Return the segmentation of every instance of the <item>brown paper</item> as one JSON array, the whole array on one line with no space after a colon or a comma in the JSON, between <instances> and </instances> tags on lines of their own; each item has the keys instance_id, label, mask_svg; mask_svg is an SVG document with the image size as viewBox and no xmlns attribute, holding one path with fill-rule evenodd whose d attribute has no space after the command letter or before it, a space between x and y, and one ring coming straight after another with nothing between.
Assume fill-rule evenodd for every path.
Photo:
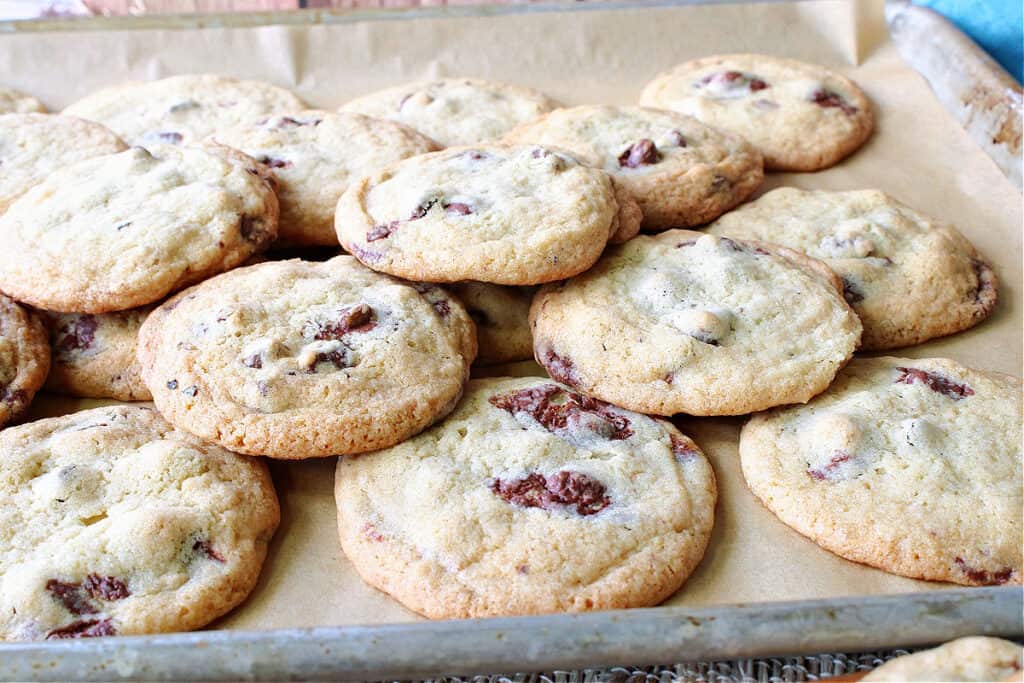
<instances>
[{"instance_id":1,"label":"brown paper","mask_svg":"<svg viewBox=\"0 0 1024 683\"><path fill-rule=\"evenodd\" d=\"M825 189L881 188L913 206L956 224L994 263L1002 281L999 306L990 320L970 331L899 352L912 357L945 355L979 368L1021 374L1021 197L935 100L925 82L902 63L888 40L879 3L804 2L679 7L617 8L607 5L482 9L487 16L440 17L429 12L415 21L351 21L317 26L17 34L0 37L0 85L23 89L57 109L94 89L122 80L155 78L177 73L213 71L271 81L294 89L313 105L331 108L356 95L410 79L443 75L465 75L507 80L540 88L567 103L634 103L643 85L659 71L692 57L727 51L758 51L831 65L861 83L876 108L877 132L849 161L821 173L770 175L764 189L785 185ZM737 462L738 419L682 419L679 424L698 441L713 461L721 493L712 543L696 573L668 604L689 606L928 590L945 586L897 577L840 559L786 528L760 505L744 486ZM406 621L418 618L384 595L364 586L342 555L336 536L332 489L334 459L272 465L285 516L259 583L249 601L219 623L220 627L245 629ZM84 403L41 401L36 414L72 409Z\"/></svg>"}]
</instances>

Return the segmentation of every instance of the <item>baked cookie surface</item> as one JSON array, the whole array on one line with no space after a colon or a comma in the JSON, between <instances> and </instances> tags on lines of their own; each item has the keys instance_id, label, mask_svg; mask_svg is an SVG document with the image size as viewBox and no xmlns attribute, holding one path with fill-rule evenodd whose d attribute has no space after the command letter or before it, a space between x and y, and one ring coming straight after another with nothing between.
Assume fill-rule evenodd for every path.
<instances>
[{"instance_id":1,"label":"baked cookie surface","mask_svg":"<svg viewBox=\"0 0 1024 683\"><path fill-rule=\"evenodd\" d=\"M84 398L109 398L124 401L149 401L153 397L141 378L141 369L136 355L138 332L151 307L102 314L50 313L43 312L49 327L52 363L45 385L47 390Z\"/></svg>"},{"instance_id":2,"label":"baked cookie surface","mask_svg":"<svg viewBox=\"0 0 1024 683\"><path fill-rule=\"evenodd\" d=\"M533 143L564 148L583 162L605 170L637 200L643 213L643 227L648 230L691 227L707 223L742 202L759 186L763 178L763 161L760 153L739 136L718 131L690 117L675 112L639 107L590 105L556 110L510 131L503 140L510 143Z\"/></svg>"},{"instance_id":3,"label":"baked cookie surface","mask_svg":"<svg viewBox=\"0 0 1024 683\"><path fill-rule=\"evenodd\" d=\"M17 91L0 87L0 114L15 113L30 113L37 112L41 113L47 110L40 101L33 97Z\"/></svg>"},{"instance_id":4,"label":"baked cookie surface","mask_svg":"<svg viewBox=\"0 0 1024 683\"><path fill-rule=\"evenodd\" d=\"M557 104L538 91L510 84L476 79L448 78L407 84L367 94L342 105L340 110L360 113L377 118L394 120L416 129L444 146L474 145L496 140L513 127L553 109Z\"/></svg>"},{"instance_id":5,"label":"baked cookie surface","mask_svg":"<svg viewBox=\"0 0 1024 683\"><path fill-rule=\"evenodd\" d=\"M704 123L742 136L762 152L767 170L811 171L829 167L850 154L865 142L873 129L873 114L867 98L855 83L824 67L799 61L757 54L731 54L696 59L677 66L661 74L644 87L640 100L641 105L672 110L693 116Z\"/></svg>"},{"instance_id":6,"label":"baked cookie surface","mask_svg":"<svg viewBox=\"0 0 1024 683\"><path fill-rule=\"evenodd\" d=\"M149 82L129 82L96 91L67 107L63 113L102 123L133 145L186 144L200 141L224 128L250 123L277 113L307 109L305 104L288 90L264 82L243 80L208 74L174 76Z\"/></svg>"},{"instance_id":7,"label":"baked cookie surface","mask_svg":"<svg viewBox=\"0 0 1024 683\"><path fill-rule=\"evenodd\" d=\"M432 618L455 618L607 609L655 605L679 589L702 558L713 525L716 488L713 470L697 446L670 424L586 398L552 381L535 378L472 380L458 409L444 422L405 443L377 453L339 460L335 483L341 546L364 580L416 611Z\"/></svg>"},{"instance_id":8,"label":"baked cookie surface","mask_svg":"<svg viewBox=\"0 0 1024 683\"><path fill-rule=\"evenodd\" d=\"M753 416L742 430L739 448L743 473L751 492L786 524L839 556L908 577L973 585L1021 583L1022 518L1021 386L1016 378L969 369L949 359L854 358L826 392L806 405L779 409Z\"/></svg>"},{"instance_id":9,"label":"baked cookie surface","mask_svg":"<svg viewBox=\"0 0 1024 683\"><path fill-rule=\"evenodd\" d=\"M461 282L449 286L450 291L461 301L476 325L478 345L476 364L481 365L499 364L531 359L533 355L532 340L528 320L531 301L536 289L532 287L509 287L473 282Z\"/></svg>"},{"instance_id":10,"label":"baked cookie surface","mask_svg":"<svg viewBox=\"0 0 1024 683\"><path fill-rule=\"evenodd\" d=\"M136 147L120 153L84 160L53 173L15 200L0 218L0 231L8 247L0 252L0 288L14 298L53 311L98 313L137 307L156 301L173 291L237 265L267 245L277 234L278 204L265 167L239 152L215 145L202 148L164 145L145 149Z\"/></svg>"},{"instance_id":11,"label":"baked cookie surface","mask_svg":"<svg viewBox=\"0 0 1024 683\"><path fill-rule=\"evenodd\" d=\"M413 130L398 123L347 112L336 113L312 110L271 117L245 125L219 131L213 138L217 142L238 149L270 167L276 179L281 211L279 241L294 245L337 245L337 235L334 226L334 214L338 199L352 180L401 159L439 149L436 143Z\"/></svg>"},{"instance_id":12,"label":"baked cookie surface","mask_svg":"<svg viewBox=\"0 0 1024 683\"><path fill-rule=\"evenodd\" d=\"M114 133L97 123L66 116L37 113L0 114L0 175L0 214L19 195L43 179L50 173L81 160L122 151L128 147Z\"/></svg>"},{"instance_id":13,"label":"baked cookie surface","mask_svg":"<svg viewBox=\"0 0 1024 683\"><path fill-rule=\"evenodd\" d=\"M999 681L1020 680L1024 661L1024 648L1013 642L997 638L976 636L957 639L938 647L898 657L869 672L861 681Z\"/></svg>"},{"instance_id":14,"label":"baked cookie surface","mask_svg":"<svg viewBox=\"0 0 1024 683\"><path fill-rule=\"evenodd\" d=\"M864 324L863 345L864 349L887 349L916 344L970 327L985 319L997 304L997 280L990 265L954 227L931 219L877 190L834 192L779 188L722 217L707 229L712 234L774 242L822 260L843 279L845 297Z\"/></svg>"},{"instance_id":15,"label":"baked cookie surface","mask_svg":"<svg viewBox=\"0 0 1024 683\"><path fill-rule=\"evenodd\" d=\"M843 299L841 284L824 264L777 245L733 240L685 230L670 230L653 237L641 236L609 250L593 269L566 282L545 286L534 298L530 315L536 357L552 377L594 397L647 414L737 415L786 403L804 402L825 389L856 348L862 330L859 320Z\"/></svg>"},{"instance_id":16,"label":"baked cookie surface","mask_svg":"<svg viewBox=\"0 0 1024 683\"><path fill-rule=\"evenodd\" d=\"M351 454L387 447L413 435L448 413L459 399L476 351L475 330L463 307L439 287L400 281L364 268L348 255L320 263L293 261L268 262L231 271L176 295L152 312L141 328L138 351L143 377L159 410L173 423L196 435L240 453L292 459Z\"/></svg>"},{"instance_id":17,"label":"baked cookie surface","mask_svg":"<svg viewBox=\"0 0 1024 683\"><path fill-rule=\"evenodd\" d=\"M0 640L37 640L180 631L200 628L240 603L255 586L271 537L280 520L277 499L265 464L202 442L170 426L151 408L113 405L33 422L0 431L0 537L5 552L0 553Z\"/></svg>"},{"instance_id":18,"label":"baked cookie surface","mask_svg":"<svg viewBox=\"0 0 1024 683\"><path fill-rule=\"evenodd\" d=\"M611 236L619 230L619 205L608 173L581 164L568 155L536 146L489 146L453 148L404 160L354 182L342 197L337 206L336 227L341 245L370 268L409 279L435 282L478 281L512 285L535 284L565 278L587 269L596 261Z\"/></svg>"},{"instance_id":19,"label":"baked cookie surface","mask_svg":"<svg viewBox=\"0 0 1024 683\"><path fill-rule=\"evenodd\" d=\"M0 428L21 416L29 406L35 394L44 385L50 365L50 350L42 323L30 311L0 293Z\"/></svg>"}]
</instances>

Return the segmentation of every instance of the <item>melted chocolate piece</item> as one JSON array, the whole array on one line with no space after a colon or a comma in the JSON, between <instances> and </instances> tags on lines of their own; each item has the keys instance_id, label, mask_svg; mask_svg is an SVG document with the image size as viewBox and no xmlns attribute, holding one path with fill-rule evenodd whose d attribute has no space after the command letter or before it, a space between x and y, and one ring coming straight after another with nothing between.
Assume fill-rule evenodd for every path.
<instances>
[{"instance_id":1,"label":"melted chocolate piece","mask_svg":"<svg viewBox=\"0 0 1024 683\"><path fill-rule=\"evenodd\" d=\"M574 364L569 358L559 355L551 347L539 352L539 362L547 371L551 377L557 381L572 387L577 387L582 384Z\"/></svg>"},{"instance_id":2,"label":"melted chocolate piece","mask_svg":"<svg viewBox=\"0 0 1024 683\"><path fill-rule=\"evenodd\" d=\"M95 317L90 314L82 314L76 316L59 330L59 335L62 335L57 345L58 354L64 355L74 350L87 350L93 345L98 323Z\"/></svg>"},{"instance_id":3,"label":"melted chocolate piece","mask_svg":"<svg viewBox=\"0 0 1024 683\"><path fill-rule=\"evenodd\" d=\"M521 479L508 481L496 479L491 486L491 490L502 499L514 505L522 507L537 507L547 510L567 508L582 516L588 516L599 512L610 505L611 499L606 494L606 488L601 482L586 474L563 470L547 476L534 472Z\"/></svg>"},{"instance_id":4,"label":"melted chocolate piece","mask_svg":"<svg viewBox=\"0 0 1024 683\"><path fill-rule=\"evenodd\" d=\"M661 154L652 140L644 138L633 144L618 157L618 162L620 167L629 168L637 168L641 166L657 164L661 159Z\"/></svg>"},{"instance_id":5,"label":"melted chocolate piece","mask_svg":"<svg viewBox=\"0 0 1024 683\"><path fill-rule=\"evenodd\" d=\"M938 374L914 368L898 367L897 370L901 373L895 382L911 385L917 382L923 383L934 391L957 401L973 395L975 392L967 385L955 382Z\"/></svg>"},{"instance_id":6,"label":"melted chocolate piece","mask_svg":"<svg viewBox=\"0 0 1024 683\"><path fill-rule=\"evenodd\" d=\"M843 276L842 279L844 299L851 305L863 301L865 297L864 293L860 289L849 276Z\"/></svg>"},{"instance_id":7,"label":"melted chocolate piece","mask_svg":"<svg viewBox=\"0 0 1024 683\"><path fill-rule=\"evenodd\" d=\"M568 429L585 429L610 440L623 440L633 435L629 419L615 411L609 404L572 392L565 391L556 385L545 385L518 390L511 393L492 396L488 401L493 405L512 414L524 412L530 415L546 429L553 433ZM585 419L588 415L599 419ZM564 400L556 403L555 398Z\"/></svg>"},{"instance_id":8,"label":"melted chocolate piece","mask_svg":"<svg viewBox=\"0 0 1024 683\"><path fill-rule=\"evenodd\" d=\"M340 340L348 333L366 332L373 329L376 325L374 318L374 311L369 305L361 303L341 310L337 321L330 323L316 324L317 330L314 335L315 340Z\"/></svg>"},{"instance_id":9,"label":"melted chocolate piece","mask_svg":"<svg viewBox=\"0 0 1024 683\"><path fill-rule=\"evenodd\" d=\"M810 477L816 481L832 480L837 469L844 463L850 461L851 455L844 451L835 451L831 459L824 465L817 469L808 469L807 472Z\"/></svg>"},{"instance_id":10,"label":"melted chocolate piece","mask_svg":"<svg viewBox=\"0 0 1024 683\"><path fill-rule=\"evenodd\" d=\"M999 585L1007 583L1013 575L1013 568L1007 567L1001 570L995 572L991 572L984 570L971 567L960 557L956 557L954 561L958 568L974 583L988 585Z\"/></svg>"},{"instance_id":11,"label":"melted chocolate piece","mask_svg":"<svg viewBox=\"0 0 1024 683\"><path fill-rule=\"evenodd\" d=\"M81 584L83 589L94 599L109 601L114 601L127 598L131 593L126 584L118 578L111 576L102 576L95 574L89 574Z\"/></svg>"},{"instance_id":12,"label":"melted chocolate piece","mask_svg":"<svg viewBox=\"0 0 1024 683\"><path fill-rule=\"evenodd\" d=\"M45 588L54 598L61 602L68 611L76 615L94 614L99 610L90 602L87 595L83 592L81 584L64 582L54 579L49 579L46 584Z\"/></svg>"},{"instance_id":13,"label":"melted chocolate piece","mask_svg":"<svg viewBox=\"0 0 1024 683\"><path fill-rule=\"evenodd\" d=\"M198 539L193 544L192 549L195 553L203 555L209 559L222 563L225 563L225 558L214 550L209 540L203 539Z\"/></svg>"},{"instance_id":14,"label":"melted chocolate piece","mask_svg":"<svg viewBox=\"0 0 1024 683\"><path fill-rule=\"evenodd\" d=\"M818 89L811 96L811 101L821 107L826 108L838 108L846 114L851 115L857 113L858 109L845 100L842 96L833 91L825 89Z\"/></svg>"},{"instance_id":15,"label":"melted chocolate piece","mask_svg":"<svg viewBox=\"0 0 1024 683\"><path fill-rule=\"evenodd\" d=\"M699 451L690 446L688 442L682 438L674 434L670 434L671 447L677 461L681 463L693 459L699 455Z\"/></svg>"},{"instance_id":16,"label":"melted chocolate piece","mask_svg":"<svg viewBox=\"0 0 1024 683\"><path fill-rule=\"evenodd\" d=\"M116 634L116 630L110 618L103 618L105 619L77 621L67 626L51 631L47 634L46 639L63 639L92 637L111 636Z\"/></svg>"}]
</instances>

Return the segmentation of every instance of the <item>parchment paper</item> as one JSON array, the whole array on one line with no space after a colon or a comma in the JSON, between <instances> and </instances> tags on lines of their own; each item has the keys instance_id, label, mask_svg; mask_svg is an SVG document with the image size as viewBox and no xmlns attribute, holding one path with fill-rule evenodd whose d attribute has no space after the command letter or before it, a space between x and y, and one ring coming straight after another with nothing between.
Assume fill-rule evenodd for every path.
<instances>
[{"instance_id":1,"label":"parchment paper","mask_svg":"<svg viewBox=\"0 0 1024 683\"><path fill-rule=\"evenodd\" d=\"M913 357L945 355L976 367L1021 374L1021 196L943 110L922 79L902 63L887 38L880 3L806 2L681 7L622 8L612 4L523 9L491 8L486 17L441 17L262 28L41 33L0 36L0 84L31 92L56 109L100 86L131 78L148 79L179 73L213 71L270 81L292 88L314 105L332 108L354 95L411 79L443 75L466 75L508 80L537 87L569 104L592 102L633 103L643 85L659 71L689 58L725 51L758 51L820 62L844 72L862 85L876 107L877 131L867 145L847 162L821 173L770 175L763 189L784 185L826 189L881 188L913 206L955 223L995 264L1002 283L999 305L991 319L971 331L898 352ZM736 446L741 419L680 419L679 425L696 439L711 459L718 477L720 497L712 543L696 573L669 603L689 606L928 590L946 586L900 578L834 557L781 524L747 491L739 471ZM418 618L387 597L363 585L342 555L336 537L332 485L334 460L271 464L285 515L259 583L249 601L215 626L252 629L314 625L399 622ZM38 400L37 416L77 408L86 402Z\"/></svg>"}]
</instances>

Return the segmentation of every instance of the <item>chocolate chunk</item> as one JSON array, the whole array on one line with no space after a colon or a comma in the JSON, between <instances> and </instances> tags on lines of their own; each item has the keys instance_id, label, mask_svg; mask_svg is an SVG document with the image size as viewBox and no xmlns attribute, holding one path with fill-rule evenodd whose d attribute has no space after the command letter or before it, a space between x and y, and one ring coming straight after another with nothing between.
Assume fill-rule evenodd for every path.
<instances>
[{"instance_id":1,"label":"chocolate chunk","mask_svg":"<svg viewBox=\"0 0 1024 683\"><path fill-rule=\"evenodd\" d=\"M400 221L395 220L388 223L374 226L366 235L366 241L371 242L387 238L398 228Z\"/></svg>"},{"instance_id":2,"label":"chocolate chunk","mask_svg":"<svg viewBox=\"0 0 1024 683\"><path fill-rule=\"evenodd\" d=\"M972 265L976 278L977 283L973 295L974 302L980 304L986 303L990 297L986 296L995 286L995 277L991 267L983 261L976 258L971 258Z\"/></svg>"},{"instance_id":3,"label":"chocolate chunk","mask_svg":"<svg viewBox=\"0 0 1024 683\"><path fill-rule=\"evenodd\" d=\"M610 440L623 440L633 435L629 419L604 402L572 392L567 392L554 384L537 387L532 387L490 397L489 402L496 407L512 414L525 412L550 432L576 431L584 429Z\"/></svg>"},{"instance_id":4,"label":"chocolate chunk","mask_svg":"<svg viewBox=\"0 0 1024 683\"><path fill-rule=\"evenodd\" d=\"M293 165L291 161L279 159L267 156L263 156L258 159L258 161L271 168L287 168Z\"/></svg>"},{"instance_id":5,"label":"chocolate chunk","mask_svg":"<svg viewBox=\"0 0 1024 683\"><path fill-rule=\"evenodd\" d=\"M813 479L817 481L832 480L837 469L844 463L850 461L851 455L844 451L835 451L830 460L820 468L807 470L808 475Z\"/></svg>"},{"instance_id":6,"label":"chocolate chunk","mask_svg":"<svg viewBox=\"0 0 1024 683\"><path fill-rule=\"evenodd\" d=\"M714 336L714 334L710 331L702 329L687 333L690 336L700 342L708 345L717 347L720 346L720 340Z\"/></svg>"},{"instance_id":7,"label":"chocolate chunk","mask_svg":"<svg viewBox=\"0 0 1024 683\"><path fill-rule=\"evenodd\" d=\"M690 446L688 441L674 434L670 434L671 448L675 456L677 461L681 463L693 459L699 455L699 451Z\"/></svg>"},{"instance_id":8,"label":"chocolate chunk","mask_svg":"<svg viewBox=\"0 0 1024 683\"><path fill-rule=\"evenodd\" d=\"M468 204L456 202L443 204L447 215L453 215L460 216L469 215L473 213L472 209Z\"/></svg>"},{"instance_id":9,"label":"chocolate chunk","mask_svg":"<svg viewBox=\"0 0 1024 683\"><path fill-rule=\"evenodd\" d=\"M959 556L954 559L956 566L974 583L985 585L999 585L1007 583L1012 576L1014 570L1010 566L995 572L991 572L984 570L971 567Z\"/></svg>"},{"instance_id":10,"label":"chocolate chunk","mask_svg":"<svg viewBox=\"0 0 1024 683\"><path fill-rule=\"evenodd\" d=\"M898 367L897 370L901 373L895 382L910 385L919 382L936 392L958 401L976 393L967 385L955 382L938 374L914 368Z\"/></svg>"},{"instance_id":11,"label":"chocolate chunk","mask_svg":"<svg viewBox=\"0 0 1024 683\"><path fill-rule=\"evenodd\" d=\"M93 614L98 611L96 607L92 605L79 583L62 582L56 579L49 579L46 584L45 588L54 598L60 601L69 612L76 615Z\"/></svg>"},{"instance_id":12,"label":"chocolate chunk","mask_svg":"<svg viewBox=\"0 0 1024 683\"><path fill-rule=\"evenodd\" d=\"M410 215L409 221L417 220L425 217L432 207L437 203L438 199L431 199L417 206Z\"/></svg>"},{"instance_id":13,"label":"chocolate chunk","mask_svg":"<svg viewBox=\"0 0 1024 683\"><path fill-rule=\"evenodd\" d=\"M259 369L263 367L262 355L261 353L257 353L245 358L241 361L243 365L250 368Z\"/></svg>"},{"instance_id":14,"label":"chocolate chunk","mask_svg":"<svg viewBox=\"0 0 1024 683\"><path fill-rule=\"evenodd\" d=\"M111 636L116 634L116 630L110 618L94 620L77 621L65 627L51 631L47 634L46 639L62 639L92 637Z\"/></svg>"},{"instance_id":15,"label":"chocolate chunk","mask_svg":"<svg viewBox=\"0 0 1024 683\"><path fill-rule=\"evenodd\" d=\"M688 240L682 241L676 244L676 248L683 248L692 246L696 244L696 239L692 239Z\"/></svg>"},{"instance_id":16,"label":"chocolate chunk","mask_svg":"<svg viewBox=\"0 0 1024 683\"><path fill-rule=\"evenodd\" d=\"M239 229L242 237L248 241L253 242L259 242L263 237L264 230L263 221L261 218L244 215L240 218Z\"/></svg>"},{"instance_id":17,"label":"chocolate chunk","mask_svg":"<svg viewBox=\"0 0 1024 683\"><path fill-rule=\"evenodd\" d=\"M858 109L849 103L840 95L833 91L825 89L818 89L811 96L811 101L821 107L826 108L838 108L846 114L851 115L857 113Z\"/></svg>"},{"instance_id":18,"label":"chocolate chunk","mask_svg":"<svg viewBox=\"0 0 1024 683\"><path fill-rule=\"evenodd\" d=\"M320 352L316 354L313 365L309 368L308 372L313 373L317 372L317 366L323 363L329 363L338 369L343 369L351 366L347 351L347 349L340 349L327 352Z\"/></svg>"},{"instance_id":19,"label":"chocolate chunk","mask_svg":"<svg viewBox=\"0 0 1024 683\"><path fill-rule=\"evenodd\" d=\"M535 472L521 479L505 481L497 478L490 486L493 492L507 502L522 507L537 507L547 510L567 508L582 516L588 516L599 512L608 506L611 502L602 483L590 476L582 473L563 470L547 476Z\"/></svg>"},{"instance_id":20,"label":"chocolate chunk","mask_svg":"<svg viewBox=\"0 0 1024 683\"><path fill-rule=\"evenodd\" d=\"M860 289L850 277L851 276L843 276L842 279L844 299L851 305L863 301L865 297L864 293Z\"/></svg>"},{"instance_id":21,"label":"chocolate chunk","mask_svg":"<svg viewBox=\"0 0 1024 683\"><path fill-rule=\"evenodd\" d=\"M199 539L193 543L192 549L195 553L200 554L210 559L221 563L225 563L225 558L214 550L209 540Z\"/></svg>"},{"instance_id":22,"label":"chocolate chunk","mask_svg":"<svg viewBox=\"0 0 1024 683\"><path fill-rule=\"evenodd\" d=\"M658 163L662 157L655 144L652 140L644 138L635 143L619 155L618 162L620 167L629 168L636 168L646 165L652 165Z\"/></svg>"},{"instance_id":23,"label":"chocolate chunk","mask_svg":"<svg viewBox=\"0 0 1024 683\"><path fill-rule=\"evenodd\" d=\"M366 539L376 542L383 542L385 539L384 535L379 532L374 525L370 523L366 523L362 528L362 533Z\"/></svg>"},{"instance_id":24,"label":"chocolate chunk","mask_svg":"<svg viewBox=\"0 0 1024 683\"><path fill-rule=\"evenodd\" d=\"M574 364L569 358L560 355L550 348L539 350L538 357L538 361L547 371L551 377L557 381L572 387L578 388L581 383L581 381Z\"/></svg>"},{"instance_id":25,"label":"chocolate chunk","mask_svg":"<svg viewBox=\"0 0 1024 683\"><path fill-rule=\"evenodd\" d=\"M83 589L93 598L98 600L113 601L124 599L128 597L131 593L126 584L118 578L110 576L102 576L95 574L89 574L81 584Z\"/></svg>"},{"instance_id":26,"label":"chocolate chunk","mask_svg":"<svg viewBox=\"0 0 1024 683\"><path fill-rule=\"evenodd\" d=\"M742 73L742 72L731 70L730 71L720 72L710 74L704 77L699 81L699 85L707 85L713 82L721 85L725 90L734 91L745 89L751 92L757 92L771 87L766 81L754 75Z\"/></svg>"},{"instance_id":27,"label":"chocolate chunk","mask_svg":"<svg viewBox=\"0 0 1024 683\"><path fill-rule=\"evenodd\" d=\"M366 332L373 329L376 325L374 318L374 311L369 305L361 303L341 310L338 319L331 323L311 323L316 329L313 338L317 340L340 340L347 334L351 333Z\"/></svg>"},{"instance_id":28,"label":"chocolate chunk","mask_svg":"<svg viewBox=\"0 0 1024 683\"><path fill-rule=\"evenodd\" d=\"M177 379L173 379L169 381L166 384L167 389L172 390L172 391L177 389L178 385Z\"/></svg>"},{"instance_id":29,"label":"chocolate chunk","mask_svg":"<svg viewBox=\"0 0 1024 683\"><path fill-rule=\"evenodd\" d=\"M90 348L94 342L95 333L98 327L98 323L94 315L88 314L79 314L61 328L58 333L59 341L57 345L58 354L65 355L74 350L85 350Z\"/></svg>"},{"instance_id":30,"label":"chocolate chunk","mask_svg":"<svg viewBox=\"0 0 1024 683\"><path fill-rule=\"evenodd\" d=\"M759 91L768 88L769 86L766 82L759 78L753 77L749 79L749 87L751 91Z\"/></svg>"},{"instance_id":31,"label":"chocolate chunk","mask_svg":"<svg viewBox=\"0 0 1024 683\"><path fill-rule=\"evenodd\" d=\"M432 306L439 316L443 319L447 319L450 314L450 306L448 302L444 300L433 301Z\"/></svg>"}]
</instances>

